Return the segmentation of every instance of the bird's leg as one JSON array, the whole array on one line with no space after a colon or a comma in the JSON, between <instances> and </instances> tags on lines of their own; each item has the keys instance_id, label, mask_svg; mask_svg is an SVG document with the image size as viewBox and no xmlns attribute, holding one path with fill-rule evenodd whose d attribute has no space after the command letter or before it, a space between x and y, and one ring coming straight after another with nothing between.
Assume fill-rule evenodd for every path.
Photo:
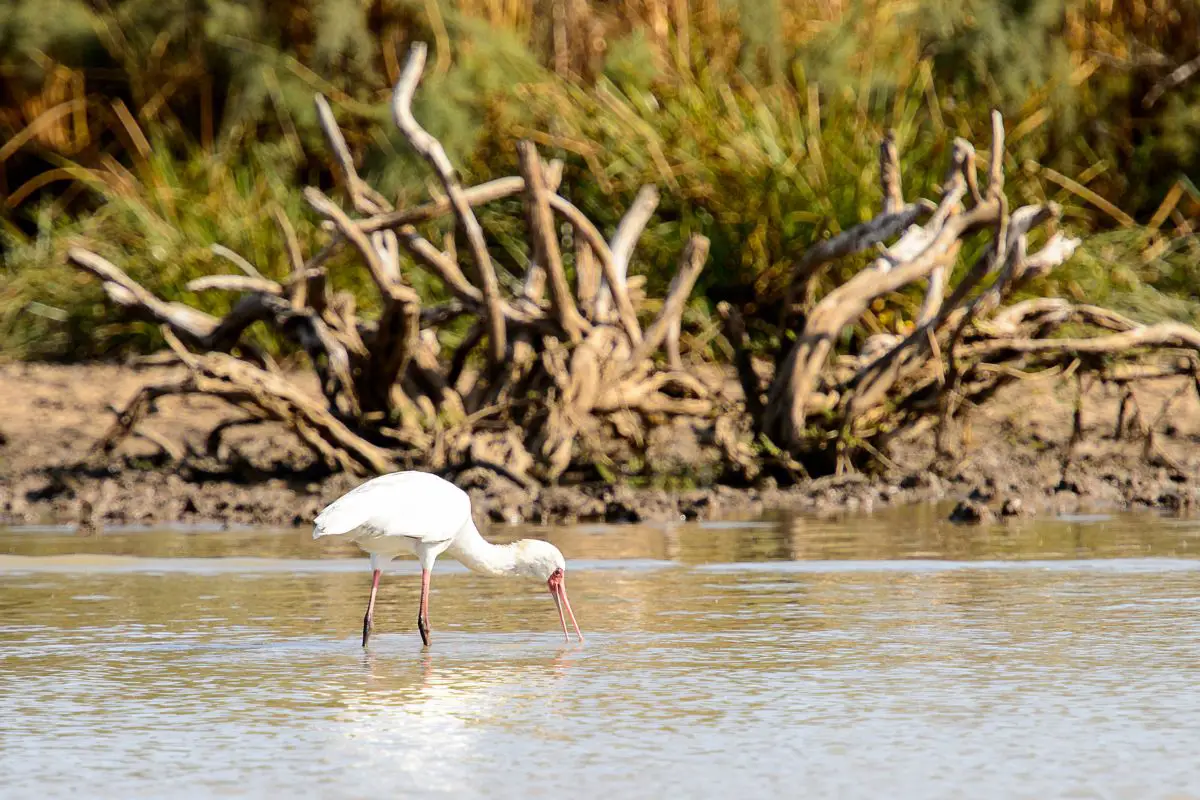
<instances>
[{"instance_id":1,"label":"bird's leg","mask_svg":"<svg viewBox=\"0 0 1200 800\"><path fill-rule=\"evenodd\" d=\"M366 647L369 639L372 627L373 613L381 571L380 569L374 569L372 585L368 606L363 620L362 647Z\"/></svg>"},{"instance_id":2,"label":"bird's leg","mask_svg":"<svg viewBox=\"0 0 1200 800\"><path fill-rule=\"evenodd\" d=\"M428 620L428 604L431 572L427 569L422 569L422 581L418 620L418 626L423 642L427 648L430 644L430 632Z\"/></svg>"}]
</instances>

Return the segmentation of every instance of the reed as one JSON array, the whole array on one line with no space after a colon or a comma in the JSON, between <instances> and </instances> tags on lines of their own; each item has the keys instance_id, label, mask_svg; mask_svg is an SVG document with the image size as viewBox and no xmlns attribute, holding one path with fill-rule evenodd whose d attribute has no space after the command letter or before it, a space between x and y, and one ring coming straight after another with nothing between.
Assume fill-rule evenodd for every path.
<instances>
[{"instance_id":1,"label":"reed","mask_svg":"<svg viewBox=\"0 0 1200 800\"><path fill-rule=\"evenodd\" d=\"M423 0L419 2L211 2L203 15L185 0L122 0L100 7L78 0L62 0L46 15L41 0L18 0L0 9L0 169L3 286L0 290L0 349L25 356L88 357L116 346L157 347L154 331L113 323L90 290L63 269L60 256L71 243L106 243L163 297L191 300L184 286L211 262L210 244L222 243L279 264L270 214L272 203L301 212L300 185L333 185L310 95L327 94L363 177L403 204L426 194L426 176L397 136L379 134L403 49L415 39L431 42L429 87L416 110L472 182L516 172L515 140L528 137L565 162L571 200L602 226L613 226L644 183L663 189L661 220L645 232L634 269L661 290L675 269L675 256L694 231L712 240L712 262L685 317L703 330L713 296L731 297L770 317L781 300L790 266L813 244L872 216L876 144L889 129L897 133L906 193L927 194L940 178L927 165L943 163L956 136L978 138L988 130L989 108L1000 107L1009 121L1009 190L1022 202L1055 201L1064 208L1063 224L1084 238L1079 256L1056 275L1055 291L1078 292L1131 311L1190 317L1200 193L1188 179L1200 163L1200 81L1188 69L1200 47L1200 2L960 3L947 0L740 0ZM523 235L503 203L481 216L496 260L519 273ZM872 308L869 324L901 331L916 311L920 293L901 293ZM812 288L820 296L862 265L850 259ZM300 237L312 240L314 219L297 214ZM754 341L771 339L751 322Z\"/></svg>"}]
</instances>

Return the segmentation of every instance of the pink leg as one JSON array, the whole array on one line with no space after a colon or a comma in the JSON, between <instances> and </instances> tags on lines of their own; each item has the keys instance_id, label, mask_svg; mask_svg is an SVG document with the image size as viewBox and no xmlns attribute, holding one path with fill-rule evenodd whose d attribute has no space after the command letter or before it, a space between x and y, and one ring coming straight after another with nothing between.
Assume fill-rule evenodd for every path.
<instances>
[{"instance_id":1,"label":"pink leg","mask_svg":"<svg viewBox=\"0 0 1200 800\"><path fill-rule=\"evenodd\" d=\"M363 623L362 646L365 648L368 642L372 628L373 612L381 571L377 568L373 574L373 579L369 602Z\"/></svg>"},{"instance_id":2,"label":"pink leg","mask_svg":"<svg viewBox=\"0 0 1200 800\"><path fill-rule=\"evenodd\" d=\"M418 626L423 642L427 648L430 644L430 633L428 621L428 605L430 582L431 574L429 570L423 570L418 622Z\"/></svg>"}]
</instances>

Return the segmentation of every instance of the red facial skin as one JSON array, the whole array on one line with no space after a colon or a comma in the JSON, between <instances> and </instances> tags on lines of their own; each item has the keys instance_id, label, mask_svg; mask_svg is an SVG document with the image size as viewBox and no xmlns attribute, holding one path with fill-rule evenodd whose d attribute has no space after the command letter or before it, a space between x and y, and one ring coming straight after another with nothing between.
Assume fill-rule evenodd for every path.
<instances>
[{"instance_id":1,"label":"red facial skin","mask_svg":"<svg viewBox=\"0 0 1200 800\"><path fill-rule=\"evenodd\" d=\"M584 639L571 608L564 585L564 570L560 568L554 571L547 581L547 587L555 601L559 614L565 641L569 641L569 635L566 623L568 615L581 644Z\"/></svg>"}]
</instances>

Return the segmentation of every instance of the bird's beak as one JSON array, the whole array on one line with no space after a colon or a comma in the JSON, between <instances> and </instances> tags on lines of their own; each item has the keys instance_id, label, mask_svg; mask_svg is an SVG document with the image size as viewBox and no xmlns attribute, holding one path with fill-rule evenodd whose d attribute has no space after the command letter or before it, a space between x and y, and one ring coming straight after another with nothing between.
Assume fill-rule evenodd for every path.
<instances>
[{"instance_id":1,"label":"bird's beak","mask_svg":"<svg viewBox=\"0 0 1200 800\"><path fill-rule=\"evenodd\" d=\"M565 619L569 617L580 642L584 642L584 637L580 630L570 605L565 588L562 570L556 570L547 581L548 588L556 603L565 640L569 642L569 635Z\"/></svg>"}]
</instances>

